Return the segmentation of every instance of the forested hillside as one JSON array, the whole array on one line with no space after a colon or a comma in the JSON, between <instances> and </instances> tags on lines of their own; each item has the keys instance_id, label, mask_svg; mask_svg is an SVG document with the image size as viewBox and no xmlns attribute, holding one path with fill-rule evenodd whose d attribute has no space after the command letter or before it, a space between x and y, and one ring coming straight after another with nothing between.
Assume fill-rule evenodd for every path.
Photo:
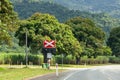
<instances>
[{"instance_id":1,"label":"forested hillside","mask_svg":"<svg viewBox=\"0 0 120 80\"><path fill-rule=\"evenodd\" d=\"M81 16L79 17L89 18L93 20L96 24L96 25L100 27L107 33L109 33L111 29L111 28L119 26L120 22L118 19L115 19L111 17L107 14L104 13L94 14L87 12L80 11L76 10L69 10L69 9L57 4L52 3L48 2L41 2L43 1L37 2L32 2L24 0L25 1L19 2L14 2L15 11L17 11L21 19L24 19L29 17L34 13L36 12L47 13L54 15L60 22L64 22L69 19L74 17Z\"/></svg>"},{"instance_id":2,"label":"forested hillside","mask_svg":"<svg viewBox=\"0 0 120 80\"><path fill-rule=\"evenodd\" d=\"M70 10L67 8L57 4L46 2L34 2L22 1L24 2L20 2L14 3L15 11L17 11L19 15L20 18L23 19L30 17L32 14L36 12L47 13L54 15L55 15L60 22L63 22L70 18L75 16L79 16L80 15L82 17L90 17L93 15L87 12L80 11Z\"/></svg>"},{"instance_id":3,"label":"forested hillside","mask_svg":"<svg viewBox=\"0 0 120 80\"><path fill-rule=\"evenodd\" d=\"M98 12L97 13L101 12L105 12L112 16L116 18L120 18L120 0L53 0L54 2L62 5L71 9L79 10L84 11L96 12L94 13Z\"/></svg>"},{"instance_id":4,"label":"forested hillside","mask_svg":"<svg viewBox=\"0 0 120 80\"><path fill-rule=\"evenodd\" d=\"M30 2L33 1L38 2L42 1L46 1L52 3L56 3L66 7L70 9L84 11L94 12L97 13L101 12L105 12L110 13L108 14L114 16L112 17L120 18L120 0L26 0ZM12 0L10 1L17 2L18 2L18 0ZM23 1L24 0L19 0L19 2Z\"/></svg>"}]
</instances>

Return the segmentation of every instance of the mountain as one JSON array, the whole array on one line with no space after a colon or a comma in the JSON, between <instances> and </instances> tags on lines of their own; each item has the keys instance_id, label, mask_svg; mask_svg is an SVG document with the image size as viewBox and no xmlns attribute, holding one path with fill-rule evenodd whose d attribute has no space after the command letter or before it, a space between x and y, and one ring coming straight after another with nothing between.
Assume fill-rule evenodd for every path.
<instances>
[{"instance_id":1,"label":"mountain","mask_svg":"<svg viewBox=\"0 0 120 80\"><path fill-rule=\"evenodd\" d=\"M92 14L88 12L75 10L70 10L67 8L58 4L54 3L39 1L41 2L33 2L24 1L20 2L16 2L12 4L14 4L14 8L17 13L18 11L19 16L21 19L25 19L29 17L36 12L44 13L48 13L55 16L60 22L63 22L73 17L79 16L83 17L92 18L93 15L96 16L94 15L99 15L97 14Z\"/></svg>"},{"instance_id":2,"label":"mountain","mask_svg":"<svg viewBox=\"0 0 120 80\"><path fill-rule=\"evenodd\" d=\"M120 18L120 0L28 0L26 1L34 2L38 2L43 1L52 3L56 3L68 8L72 10L73 10L88 11L94 13L99 13L103 12L107 13L112 16L116 18ZM20 2L24 0L12 0L10 1L17 2L19 1Z\"/></svg>"},{"instance_id":3,"label":"mountain","mask_svg":"<svg viewBox=\"0 0 120 80\"><path fill-rule=\"evenodd\" d=\"M54 0L54 2L62 5L69 8L70 9L79 10L84 11L88 11L97 13L104 12L108 13L114 17L118 18L119 17L120 19L120 0Z\"/></svg>"},{"instance_id":4,"label":"mountain","mask_svg":"<svg viewBox=\"0 0 120 80\"><path fill-rule=\"evenodd\" d=\"M108 35L109 33L111 29L111 28L116 27L118 27L120 24L120 20L112 18L112 17L107 14L101 13L92 13L83 11L75 10L70 10L67 8L55 3L51 2L45 2L37 0L36 1L34 0L28 0L30 1L26 0L22 1L21 0L17 1L18 0L14 1L16 0L13 1L14 7L16 12L18 12L19 16L21 19L25 19L29 17L36 12L44 13L48 13L55 16L60 22L64 22L69 19L74 17L78 17L79 16L85 18L89 18L95 22L97 26L101 27Z\"/></svg>"}]
</instances>

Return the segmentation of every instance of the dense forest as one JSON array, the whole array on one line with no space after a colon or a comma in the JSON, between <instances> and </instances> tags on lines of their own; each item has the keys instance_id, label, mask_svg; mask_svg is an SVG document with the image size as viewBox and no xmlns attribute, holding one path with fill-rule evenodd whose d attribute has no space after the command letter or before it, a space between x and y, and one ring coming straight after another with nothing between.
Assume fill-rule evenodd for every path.
<instances>
[{"instance_id":1,"label":"dense forest","mask_svg":"<svg viewBox=\"0 0 120 80\"><path fill-rule=\"evenodd\" d=\"M107 13L112 16L116 18L120 18L120 0L108 0L110 1L106 0L28 0L26 1L33 2L38 2L42 1L46 2L55 3L59 4L72 10L75 10L86 11L89 12L87 11L94 13L99 13L103 12ZM10 0L14 2L20 2L24 0L18 0L20 1L16 0Z\"/></svg>"}]
</instances>

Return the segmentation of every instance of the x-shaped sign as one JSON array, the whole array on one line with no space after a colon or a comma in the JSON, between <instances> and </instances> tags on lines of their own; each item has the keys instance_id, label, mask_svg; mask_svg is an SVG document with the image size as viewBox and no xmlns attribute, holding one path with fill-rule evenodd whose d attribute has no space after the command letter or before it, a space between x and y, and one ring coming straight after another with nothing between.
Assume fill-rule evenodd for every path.
<instances>
[{"instance_id":1,"label":"x-shaped sign","mask_svg":"<svg viewBox=\"0 0 120 80\"><path fill-rule=\"evenodd\" d=\"M44 42L44 47L47 48L55 48L55 41L53 40L50 41L46 40Z\"/></svg>"}]
</instances>

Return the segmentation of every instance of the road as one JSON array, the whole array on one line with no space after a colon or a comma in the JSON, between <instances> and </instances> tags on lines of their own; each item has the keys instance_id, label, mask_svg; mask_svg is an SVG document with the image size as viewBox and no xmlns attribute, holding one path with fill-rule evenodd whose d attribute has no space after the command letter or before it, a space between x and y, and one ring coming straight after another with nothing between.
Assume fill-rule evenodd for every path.
<instances>
[{"instance_id":1,"label":"road","mask_svg":"<svg viewBox=\"0 0 120 80\"><path fill-rule=\"evenodd\" d=\"M112 65L110 66L102 66L91 68L77 69L73 69L69 71L60 73L58 77L57 78L55 74L51 74L38 77L31 79L29 80L120 80L120 65Z\"/></svg>"}]
</instances>

